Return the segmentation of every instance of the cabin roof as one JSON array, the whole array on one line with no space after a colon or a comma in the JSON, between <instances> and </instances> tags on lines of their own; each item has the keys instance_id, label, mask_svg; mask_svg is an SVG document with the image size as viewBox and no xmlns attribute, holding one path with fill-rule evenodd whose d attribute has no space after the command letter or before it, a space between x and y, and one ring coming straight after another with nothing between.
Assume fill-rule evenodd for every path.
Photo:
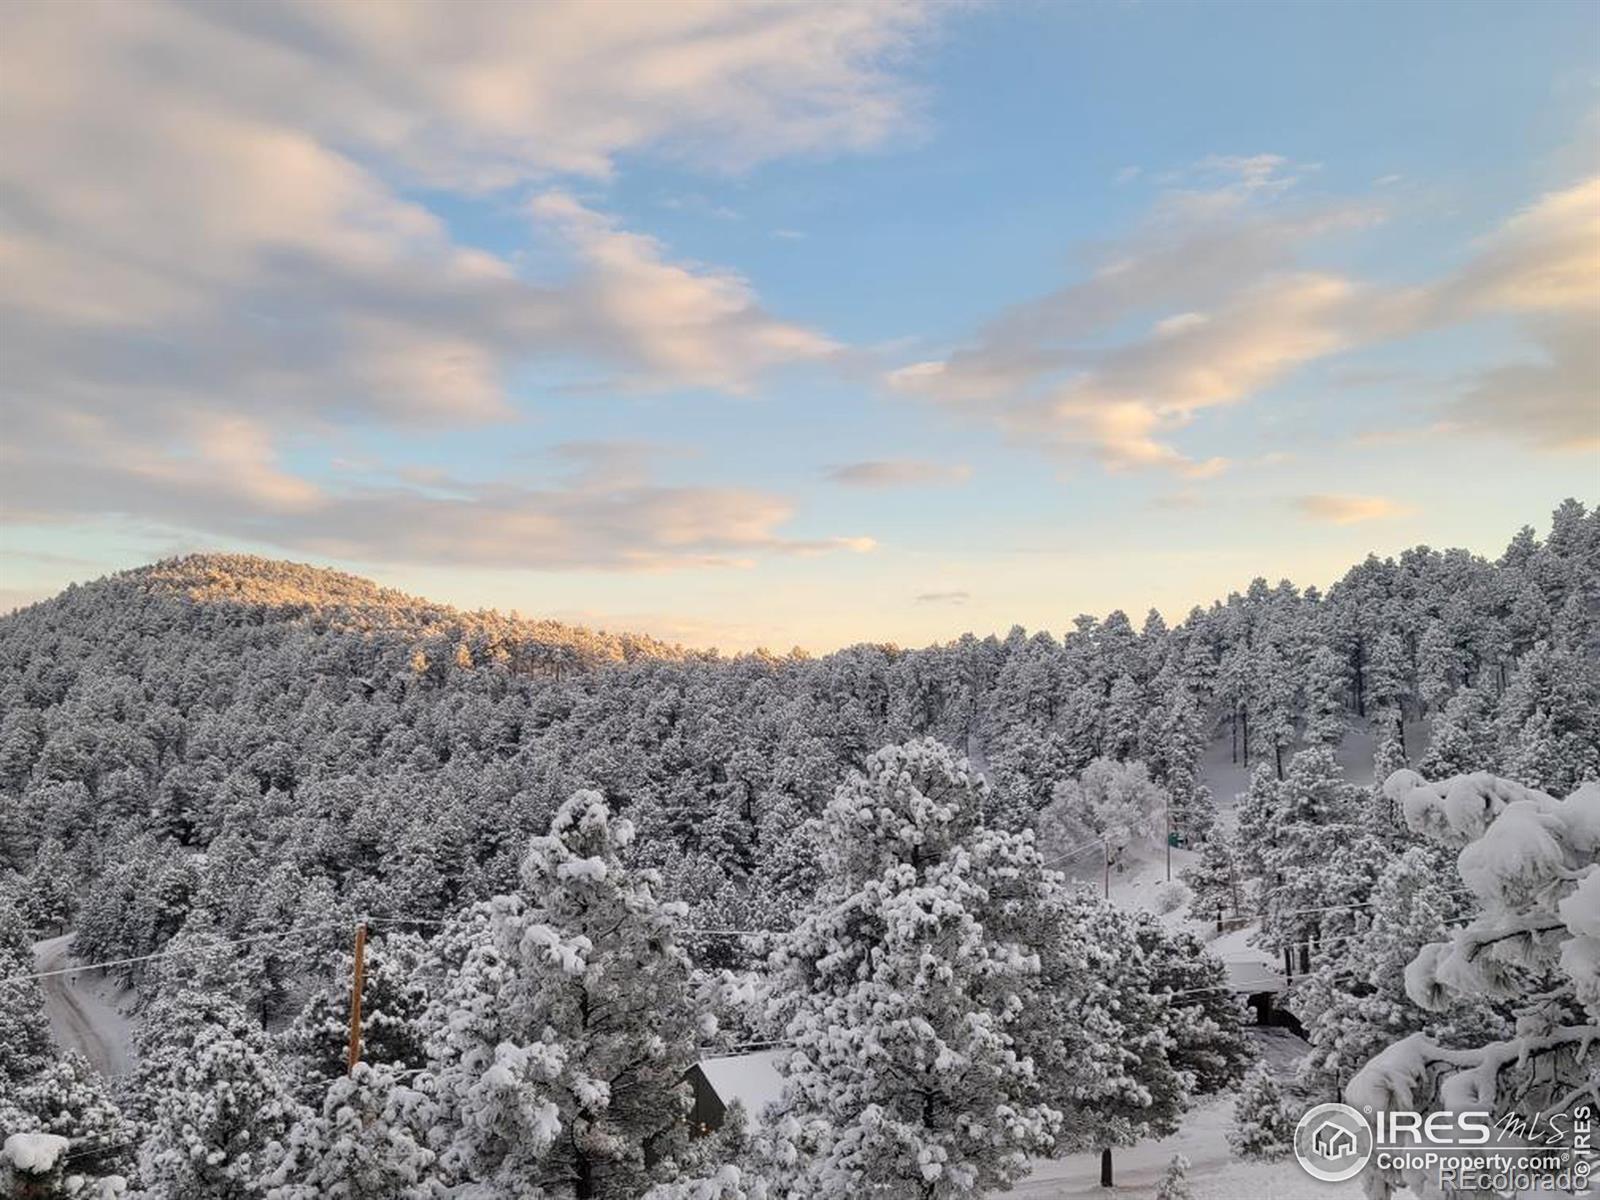
<instances>
[{"instance_id":1,"label":"cabin roof","mask_svg":"<svg viewBox=\"0 0 1600 1200\"><path fill-rule=\"evenodd\" d=\"M788 1051L780 1048L751 1053L703 1059L697 1064L709 1085L724 1104L730 1106L736 1101L742 1102L749 1117L754 1121L767 1105L781 1097L784 1081L776 1066L777 1060Z\"/></svg>"}]
</instances>

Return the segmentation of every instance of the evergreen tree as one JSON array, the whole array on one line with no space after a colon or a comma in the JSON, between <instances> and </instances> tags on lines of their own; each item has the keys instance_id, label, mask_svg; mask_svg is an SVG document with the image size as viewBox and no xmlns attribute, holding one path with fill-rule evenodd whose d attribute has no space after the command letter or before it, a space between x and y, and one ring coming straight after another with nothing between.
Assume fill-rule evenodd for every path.
<instances>
[{"instance_id":1,"label":"evergreen tree","mask_svg":"<svg viewBox=\"0 0 1600 1200\"><path fill-rule=\"evenodd\" d=\"M1600 778L1600 687L1592 663L1572 652L1540 642L1527 654L1514 673L1501 706L1498 722L1501 759L1508 774L1519 782L1562 795L1586 780Z\"/></svg>"},{"instance_id":2,"label":"evergreen tree","mask_svg":"<svg viewBox=\"0 0 1600 1200\"><path fill-rule=\"evenodd\" d=\"M317 1112L305 1111L288 1133L277 1160L263 1178L267 1200L426 1200L437 1195L431 1170L436 1157L426 1142L438 1114L425 1092L403 1084L393 1066L362 1061L347 1075L332 1080Z\"/></svg>"},{"instance_id":3,"label":"evergreen tree","mask_svg":"<svg viewBox=\"0 0 1600 1200\"><path fill-rule=\"evenodd\" d=\"M268 1036L236 1007L189 1031L187 1052L169 1063L155 1097L152 1130L140 1149L139 1175L148 1200L245 1200L265 1195L262 1174L301 1112L290 1095Z\"/></svg>"},{"instance_id":4,"label":"evergreen tree","mask_svg":"<svg viewBox=\"0 0 1600 1200\"><path fill-rule=\"evenodd\" d=\"M1106 702L1104 740L1101 752L1107 757L1120 762L1128 760L1138 753L1140 727L1145 714L1145 707L1140 688L1130 674L1119 675L1113 684Z\"/></svg>"},{"instance_id":5,"label":"evergreen tree","mask_svg":"<svg viewBox=\"0 0 1600 1200\"><path fill-rule=\"evenodd\" d=\"M1202 844L1198 861L1181 875L1192 891L1189 908L1193 919L1215 923L1220 934L1226 914L1237 914L1241 909L1241 881L1231 839L1227 835L1214 834Z\"/></svg>"},{"instance_id":6,"label":"evergreen tree","mask_svg":"<svg viewBox=\"0 0 1600 1200\"><path fill-rule=\"evenodd\" d=\"M1330 885L1325 873L1335 848L1351 836L1355 821L1355 791L1344 780L1331 751L1314 746L1295 754L1284 782L1278 788L1270 841L1261 853L1264 888L1261 899L1263 935L1271 946L1304 948L1319 936L1323 924L1320 909L1329 904L1328 895L1339 895L1341 884ZM1241 833L1246 827L1241 813Z\"/></svg>"},{"instance_id":7,"label":"evergreen tree","mask_svg":"<svg viewBox=\"0 0 1600 1200\"><path fill-rule=\"evenodd\" d=\"M1292 1151L1295 1122L1288 1110L1276 1080L1265 1065L1260 1065L1247 1076L1234 1106L1232 1123L1226 1138L1236 1155L1247 1160L1269 1160L1285 1157Z\"/></svg>"},{"instance_id":8,"label":"evergreen tree","mask_svg":"<svg viewBox=\"0 0 1600 1200\"><path fill-rule=\"evenodd\" d=\"M75 906L75 873L70 866L62 844L54 838L48 838L41 846L19 896L19 910L24 921L41 936L59 935L69 925Z\"/></svg>"},{"instance_id":9,"label":"evergreen tree","mask_svg":"<svg viewBox=\"0 0 1600 1200\"><path fill-rule=\"evenodd\" d=\"M1339 658L1328 646L1320 646L1311 658L1305 689L1305 744L1337 750L1343 739L1348 725L1343 698L1347 687L1344 667Z\"/></svg>"},{"instance_id":10,"label":"evergreen tree","mask_svg":"<svg viewBox=\"0 0 1600 1200\"><path fill-rule=\"evenodd\" d=\"M1249 731L1257 757L1270 763L1279 779L1283 779L1286 753L1293 744L1295 733L1294 711L1295 689L1285 660L1275 647L1269 645L1253 658L1252 664L1257 677L1249 690L1252 709Z\"/></svg>"},{"instance_id":11,"label":"evergreen tree","mask_svg":"<svg viewBox=\"0 0 1600 1200\"><path fill-rule=\"evenodd\" d=\"M987 883L1002 884L1016 855L1032 853L1028 842L981 828L981 786L953 753L929 739L881 750L839 789L824 818L824 884L813 906L781 944L774 961L781 986L793 1007L785 1032L795 1049L788 1061L786 1098L796 1195L973 1198L1025 1174L1028 1154L1049 1149L1061 1114L1031 1099L1037 1082L1013 1035L1026 1012L1040 965L1024 948L986 933Z\"/></svg>"},{"instance_id":12,"label":"evergreen tree","mask_svg":"<svg viewBox=\"0 0 1600 1200\"><path fill-rule=\"evenodd\" d=\"M1391 735L1398 745L1402 758L1406 755L1404 723L1406 712L1406 703L1410 693L1410 666L1403 640L1394 631L1387 631L1376 641L1367 681L1369 702L1374 718L1376 730L1380 739Z\"/></svg>"},{"instance_id":13,"label":"evergreen tree","mask_svg":"<svg viewBox=\"0 0 1600 1200\"><path fill-rule=\"evenodd\" d=\"M1261 879L1266 878L1280 839L1282 821L1280 793L1281 787L1270 766L1258 764L1251 777L1247 791L1239 800L1237 807L1236 861L1245 875Z\"/></svg>"},{"instance_id":14,"label":"evergreen tree","mask_svg":"<svg viewBox=\"0 0 1600 1200\"><path fill-rule=\"evenodd\" d=\"M425 946L415 935L400 933L378 934L368 937L364 958L362 997L362 1061L375 1066L389 1066L399 1071L420 1069L427 1064L424 1015L429 1001L420 976ZM348 1047L350 994L354 958L345 954L325 985L314 991L283 1037L283 1054L293 1063L295 1084L307 1102L319 1101L336 1079L345 1076Z\"/></svg>"},{"instance_id":15,"label":"evergreen tree","mask_svg":"<svg viewBox=\"0 0 1600 1200\"><path fill-rule=\"evenodd\" d=\"M137 1140L136 1126L124 1116L105 1083L82 1056L72 1051L54 1061L16 1094L15 1104L34 1130L67 1138L72 1148L72 1172L90 1179L125 1175L130 1172Z\"/></svg>"},{"instance_id":16,"label":"evergreen tree","mask_svg":"<svg viewBox=\"0 0 1600 1200\"><path fill-rule=\"evenodd\" d=\"M688 959L676 942L675 924L683 910L657 899L655 873L624 867L621 857L634 838L631 823L611 816L603 796L580 790L560 807L548 836L532 839L522 867L522 890L490 902L487 935L471 951L441 1000L433 1028L434 1055L449 1138L440 1161L445 1172L485 1198L520 1196L530 1181L554 1195L585 1199L635 1196L670 1167L686 1131L684 1074L695 1058L696 1015L690 1003Z\"/></svg>"},{"instance_id":17,"label":"evergreen tree","mask_svg":"<svg viewBox=\"0 0 1600 1200\"><path fill-rule=\"evenodd\" d=\"M50 1062L52 1053L49 1025L40 984L36 980L16 977L31 975L35 970L31 945L16 907L0 892L0 981L0 1014L0 1100L40 1076Z\"/></svg>"},{"instance_id":18,"label":"evergreen tree","mask_svg":"<svg viewBox=\"0 0 1600 1200\"><path fill-rule=\"evenodd\" d=\"M1296 1009L1306 1028L1311 1047L1300 1066L1299 1081L1314 1095L1337 1100L1356 1070L1398 1037L1421 1030L1448 1038L1503 1036L1510 1030L1485 1004L1462 1001L1436 1017L1412 1001L1406 993L1405 968L1426 945L1443 938L1468 910L1470 903L1451 882L1451 858L1432 845L1410 847L1385 867L1365 908L1350 910L1363 926L1345 937L1296 991Z\"/></svg>"},{"instance_id":19,"label":"evergreen tree","mask_svg":"<svg viewBox=\"0 0 1600 1200\"><path fill-rule=\"evenodd\" d=\"M1481 769L1492 769L1498 759L1488 700L1478 688L1463 688L1454 694L1432 720L1429 746L1418 764L1418 771L1427 778L1437 779ZM1380 782L1388 778L1388 773L1374 777Z\"/></svg>"},{"instance_id":20,"label":"evergreen tree","mask_svg":"<svg viewBox=\"0 0 1600 1200\"><path fill-rule=\"evenodd\" d=\"M1600 1055L1594 1032L1600 1015L1600 872L1596 868L1596 813L1600 811L1600 786L1591 782L1562 800L1480 772L1430 785L1411 772L1401 772L1385 783L1413 828L1455 855L1457 875L1479 909L1469 923L1424 946L1404 968L1405 994L1418 1007L1447 1021L1459 1004L1489 1004L1503 1012L1510 1035L1488 1028L1413 1032L1379 1051L1348 1083L1345 1096L1351 1104L1423 1112L1460 1109L1463 1096L1475 1105L1527 1124L1594 1098ZM1420 1173L1396 1172L1381 1181L1392 1184L1397 1173L1420 1185Z\"/></svg>"}]
</instances>

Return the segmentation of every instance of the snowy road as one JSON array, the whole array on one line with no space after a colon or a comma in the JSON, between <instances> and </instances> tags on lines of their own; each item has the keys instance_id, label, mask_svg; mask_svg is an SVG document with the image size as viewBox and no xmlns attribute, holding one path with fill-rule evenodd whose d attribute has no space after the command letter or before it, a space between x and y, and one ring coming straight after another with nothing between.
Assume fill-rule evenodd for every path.
<instances>
[{"instance_id":1,"label":"snowy road","mask_svg":"<svg viewBox=\"0 0 1600 1200\"><path fill-rule=\"evenodd\" d=\"M73 974L48 976L40 981L53 1036L59 1048L80 1052L98 1072L108 1077L122 1075L127 1069L127 1020L104 995L105 981L88 971ZM34 944L35 968L41 972L57 971L74 965L69 950L73 934L68 934Z\"/></svg>"}]
</instances>

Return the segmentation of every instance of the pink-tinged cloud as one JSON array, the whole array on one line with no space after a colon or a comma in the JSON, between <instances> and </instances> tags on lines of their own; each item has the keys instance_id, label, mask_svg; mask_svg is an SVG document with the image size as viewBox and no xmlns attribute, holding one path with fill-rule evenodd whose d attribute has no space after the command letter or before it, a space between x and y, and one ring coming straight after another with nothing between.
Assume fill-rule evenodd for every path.
<instances>
[{"instance_id":1,"label":"pink-tinged cloud","mask_svg":"<svg viewBox=\"0 0 1600 1200\"><path fill-rule=\"evenodd\" d=\"M1309 494L1295 497L1290 501L1301 513L1313 520L1342 526L1393 518L1405 514L1407 510L1389 498L1379 496L1342 494Z\"/></svg>"}]
</instances>

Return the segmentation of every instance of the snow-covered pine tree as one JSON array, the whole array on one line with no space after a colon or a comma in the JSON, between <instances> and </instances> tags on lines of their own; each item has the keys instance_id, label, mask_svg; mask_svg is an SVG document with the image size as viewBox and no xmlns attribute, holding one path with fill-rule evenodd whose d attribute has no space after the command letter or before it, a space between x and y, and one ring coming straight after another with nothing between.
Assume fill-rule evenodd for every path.
<instances>
[{"instance_id":1,"label":"snow-covered pine tree","mask_svg":"<svg viewBox=\"0 0 1600 1200\"><path fill-rule=\"evenodd\" d=\"M1215 924L1217 933L1221 933L1226 916L1242 911L1242 883L1231 836L1215 832L1201 846L1198 860L1181 875L1192 891L1189 910L1194 919Z\"/></svg>"},{"instance_id":2,"label":"snow-covered pine tree","mask_svg":"<svg viewBox=\"0 0 1600 1200\"><path fill-rule=\"evenodd\" d=\"M130 1174L139 1132L120 1110L107 1085L80 1054L71 1051L50 1063L36 1078L15 1093L15 1104L33 1130L66 1138L70 1142L72 1172L89 1180L114 1176L120 1178Z\"/></svg>"},{"instance_id":3,"label":"snow-covered pine tree","mask_svg":"<svg viewBox=\"0 0 1600 1200\"><path fill-rule=\"evenodd\" d=\"M186 1030L187 1051L170 1060L154 1095L152 1130L139 1151L139 1175L145 1200L192 1200L203 1197L219 1200L248 1200L265 1195L261 1177L277 1147L301 1114L284 1078L269 1036L230 1001L224 1001L213 1019ZM207 1002L188 1006L193 1013L212 1006Z\"/></svg>"},{"instance_id":4,"label":"snow-covered pine tree","mask_svg":"<svg viewBox=\"0 0 1600 1200\"><path fill-rule=\"evenodd\" d=\"M67 928L76 904L75 872L71 868L61 842L48 837L40 846L32 868L21 887L18 906L23 920L40 937L59 935Z\"/></svg>"},{"instance_id":5,"label":"snow-covered pine tree","mask_svg":"<svg viewBox=\"0 0 1600 1200\"><path fill-rule=\"evenodd\" d=\"M386 933L378 931L368 937L364 958L362 998L362 1062L393 1067L399 1070L417 1070L427 1065L423 1017L429 1000L420 974L427 950L421 938L404 932ZM332 1083L346 1074L353 957L341 954L336 967L322 987L314 991L281 1039L284 1056L293 1066L293 1079L300 1095L307 1103L319 1102Z\"/></svg>"},{"instance_id":6,"label":"snow-covered pine tree","mask_svg":"<svg viewBox=\"0 0 1600 1200\"><path fill-rule=\"evenodd\" d=\"M1404 724L1407 707L1411 692L1411 665L1403 639L1394 630L1387 630L1379 637L1375 645L1367 676L1368 705L1374 721L1375 732L1380 739L1391 737L1398 745L1402 757L1407 755Z\"/></svg>"},{"instance_id":7,"label":"snow-covered pine tree","mask_svg":"<svg viewBox=\"0 0 1600 1200\"><path fill-rule=\"evenodd\" d=\"M1245 1079L1234 1106L1232 1123L1226 1137L1235 1154L1247 1160L1269 1160L1286 1156L1292 1149L1295 1122L1287 1108L1277 1081L1267 1066L1263 1064L1256 1067Z\"/></svg>"},{"instance_id":8,"label":"snow-covered pine tree","mask_svg":"<svg viewBox=\"0 0 1600 1200\"><path fill-rule=\"evenodd\" d=\"M1028 1016L1040 964L1027 947L989 931L990 885L1006 885L1019 857L1038 863L1029 839L982 828L982 785L947 747L925 739L882 749L840 787L824 816L824 884L812 907L781 943L772 961L792 1011L784 1032L793 1045L785 1094L793 1168L782 1182L789 1196L826 1197L862 1195L923 1200L972 1200L1022 1177L1030 1154L1050 1148L1060 1115L1034 1098L1038 1082L1013 1037Z\"/></svg>"},{"instance_id":9,"label":"snow-covered pine tree","mask_svg":"<svg viewBox=\"0 0 1600 1200\"><path fill-rule=\"evenodd\" d=\"M1484 1110L1533 1122L1584 1102L1600 1104L1600 1041L1594 1033L1600 1018L1600 783L1588 783L1562 800L1486 774L1462 776L1431 785L1407 770L1389 778L1385 786L1404 809L1409 826L1447 848L1458 849L1457 872L1481 910L1468 925L1423 948L1404 969L1407 997L1426 1011L1441 1012L1461 998L1477 998L1508 1007L1516 1023L1514 1036L1474 1042L1436 1039L1425 1032L1412 1033L1375 1055L1345 1088L1347 1101L1390 1110Z\"/></svg>"},{"instance_id":10,"label":"snow-covered pine tree","mask_svg":"<svg viewBox=\"0 0 1600 1200\"><path fill-rule=\"evenodd\" d=\"M1497 722L1501 761L1508 776L1525 785L1558 794L1568 793L1585 781L1600 778L1600 688L1592 660L1578 653L1540 641L1520 662L1503 697Z\"/></svg>"},{"instance_id":11,"label":"snow-covered pine tree","mask_svg":"<svg viewBox=\"0 0 1600 1200\"><path fill-rule=\"evenodd\" d=\"M1015 929L1018 941L1038 956L1041 971L1014 1033L1018 1051L1032 1062L1039 1098L1063 1116L1052 1154L1099 1150L1104 1178L1111 1178L1114 1148L1173 1131L1195 1081L1174 1063L1187 1015L1175 1014L1161 976L1165 955L1150 953L1149 926L1110 904L1088 887L1064 887L1051 875L1034 887L994 889L1008 901L984 926L1003 935ZM1027 872L1018 870L1017 883L1026 880Z\"/></svg>"},{"instance_id":12,"label":"snow-covered pine tree","mask_svg":"<svg viewBox=\"0 0 1600 1200\"><path fill-rule=\"evenodd\" d=\"M1265 885L1261 895L1262 931L1266 943L1280 947L1303 947L1318 936L1323 926L1319 909L1325 906L1331 890L1320 876L1340 838L1350 836L1356 815L1355 790L1346 783L1331 751L1323 747L1309 747L1294 755L1285 780L1277 787L1277 807L1266 848L1261 853ZM1240 833L1246 833L1245 814L1240 815Z\"/></svg>"},{"instance_id":13,"label":"snow-covered pine tree","mask_svg":"<svg viewBox=\"0 0 1600 1200\"><path fill-rule=\"evenodd\" d=\"M522 890L489 902L487 936L469 952L433 1016L433 1054L447 1136L440 1163L447 1176L487 1200L522 1196L533 1183L551 1195L598 1200L635 1196L672 1168L673 1155L686 1135L684 1074L694 1060L698 1019L690 1000L688 958L676 942L681 907L658 900L655 872L624 867L620 857L634 837L630 822L613 816L599 792L579 791L560 807L548 836L532 839L522 867Z\"/></svg>"},{"instance_id":14,"label":"snow-covered pine tree","mask_svg":"<svg viewBox=\"0 0 1600 1200\"><path fill-rule=\"evenodd\" d=\"M50 1063L53 1051L42 991L37 980L15 977L30 975L35 971L31 945L22 919L7 897L0 892L0 980L9 980L0 984L0 1101L15 1095L16 1091L37 1078Z\"/></svg>"},{"instance_id":15,"label":"snow-covered pine tree","mask_svg":"<svg viewBox=\"0 0 1600 1200\"><path fill-rule=\"evenodd\" d=\"M1441 779L1475 770L1493 769L1497 760L1496 738L1490 719L1490 705L1483 692L1474 687L1464 687L1454 693L1432 719L1429 744L1417 766L1418 772L1428 779ZM1390 777L1386 774L1377 777L1380 783Z\"/></svg>"},{"instance_id":16,"label":"snow-covered pine tree","mask_svg":"<svg viewBox=\"0 0 1600 1200\"><path fill-rule=\"evenodd\" d=\"M1294 706L1295 686L1284 657L1275 646L1268 644L1251 658L1255 679L1249 692L1252 709L1248 732L1258 759L1270 763L1279 779L1284 777L1287 752L1293 745L1295 734Z\"/></svg>"},{"instance_id":17,"label":"snow-covered pine tree","mask_svg":"<svg viewBox=\"0 0 1600 1200\"><path fill-rule=\"evenodd\" d=\"M1123 673L1113 683L1105 705L1105 725L1102 755L1119 762L1127 761L1138 753L1140 728L1146 707L1141 690L1131 675Z\"/></svg>"},{"instance_id":18,"label":"snow-covered pine tree","mask_svg":"<svg viewBox=\"0 0 1600 1200\"><path fill-rule=\"evenodd\" d=\"M1186 1076L1185 1089L1190 1096L1212 1095L1238 1084L1255 1057L1241 1026L1242 1005L1229 987L1227 970L1222 960L1210 952L1202 940L1186 930L1168 930L1153 914L1141 913L1134 918L1136 938L1148 961L1151 990L1166 997L1164 1018L1172 1043L1166 1055L1171 1066Z\"/></svg>"},{"instance_id":19,"label":"snow-covered pine tree","mask_svg":"<svg viewBox=\"0 0 1600 1200\"><path fill-rule=\"evenodd\" d=\"M1348 689L1345 663L1325 644L1315 651L1310 661L1305 686L1305 742L1309 745L1319 745L1336 751L1348 729L1344 697Z\"/></svg>"},{"instance_id":20,"label":"snow-covered pine tree","mask_svg":"<svg viewBox=\"0 0 1600 1200\"><path fill-rule=\"evenodd\" d=\"M1259 763L1252 773L1247 790L1239 799L1236 809L1235 847L1237 864L1244 875L1264 880L1268 875L1269 864L1278 846L1282 821L1280 786L1270 766Z\"/></svg>"},{"instance_id":21,"label":"snow-covered pine tree","mask_svg":"<svg viewBox=\"0 0 1600 1200\"><path fill-rule=\"evenodd\" d=\"M404 1082L392 1064L361 1061L347 1075L333 1079L316 1110L303 1111L274 1155L261 1181L267 1200L427 1200L438 1195L431 1173L437 1155L428 1147L428 1135L437 1122L437 1109L425 1091Z\"/></svg>"},{"instance_id":22,"label":"snow-covered pine tree","mask_svg":"<svg viewBox=\"0 0 1600 1200\"><path fill-rule=\"evenodd\" d=\"M1172 826L1193 843L1208 836L1216 816L1210 790L1199 782L1201 762L1207 742L1201 712L1195 698L1174 669L1157 678L1153 691L1165 701L1151 708L1141 732L1141 753L1155 780L1170 795Z\"/></svg>"},{"instance_id":23,"label":"snow-covered pine tree","mask_svg":"<svg viewBox=\"0 0 1600 1200\"><path fill-rule=\"evenodd\" d=\"M1405 969L1424 946L1441 939L1470 912L1473 904L1454 881L1451 856L1436 844L1411 846L1386 864L1366 906L1346 913L1364 926L1346 935L1296 990L1295 1009L1305 1026L1311 1047L1299 1066L1299 1084L1313 1096L1338 1100L1357 1069L1402 1035L1420 1031L1449 1042L1490 1040L1510 1032L1505 1020L1481 997L1458 997L1456 1003L1433 1013L1419 1006L1406 994Z\"/></svg>"}]
</instances>

